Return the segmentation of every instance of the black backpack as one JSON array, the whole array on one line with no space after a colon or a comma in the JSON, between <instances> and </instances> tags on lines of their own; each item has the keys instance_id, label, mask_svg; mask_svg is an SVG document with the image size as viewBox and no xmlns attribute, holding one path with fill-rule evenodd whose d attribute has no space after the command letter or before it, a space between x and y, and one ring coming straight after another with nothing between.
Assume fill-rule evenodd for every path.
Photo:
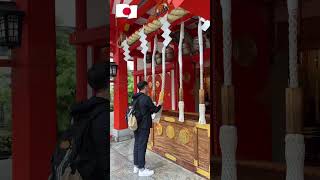
<instances>
[{"instance_id":1,"label":"black backpack","mask_svg":"<svg viewBox=\"0 0 320 180\"><path fill-rule=\"evenodd\" d=\"M72 117L71 125L69 129L62 133L59 139L54 152L51 159L51 174L48 180L59 180L64 174L67 169L71 169L71 174L75 174L77 171L78 173L81 168L81 172L85 172L84 176L88 176L94 170L95 166L94 156L94 152L90 152L88 149L92 146L92 139L90 135L91 121L93 120L101 113L106 110L97 109L97 107L93 112L87 115L83 114L79 114ZM85 166L82 165L85 164Z\"/></svg>"}]
</instances>

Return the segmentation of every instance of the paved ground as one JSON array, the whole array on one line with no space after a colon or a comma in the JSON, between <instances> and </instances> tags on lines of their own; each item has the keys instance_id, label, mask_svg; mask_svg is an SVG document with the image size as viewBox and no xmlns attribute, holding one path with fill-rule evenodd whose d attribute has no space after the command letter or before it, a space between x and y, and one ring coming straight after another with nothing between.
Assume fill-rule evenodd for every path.
<instances>
[{"instance_id":1,"label":"paved ground","mask_svg":"<svg viewBox=\"0 0 320 180\"><path fill-rule=\"evenodd\" d=\"M111 144L110 161L110 170L111 174L110 180L136 180L140 179L153 180L202 180L205 179L199 176L194 173L187 170L160 156L152 152L147 151L146 160L146 167L155 170L155 174L150 177L138 177L138 175L133 173L133 146L134 140L123 141L125 142L113 143Z\"/></svg>"},{"instance_id":2,"label":"paved ground","mask_svg":"<svg viewBox=\"0 0 320 180\"><path fill-rule=\"evenodd\" d=\"M11 174L12 168L11 169L12 165L12 160L10 159L6 159L8 160L0 160L0 180L11 180L12 178L11 176L12 172Z\"/></svg>"}]
</instances>

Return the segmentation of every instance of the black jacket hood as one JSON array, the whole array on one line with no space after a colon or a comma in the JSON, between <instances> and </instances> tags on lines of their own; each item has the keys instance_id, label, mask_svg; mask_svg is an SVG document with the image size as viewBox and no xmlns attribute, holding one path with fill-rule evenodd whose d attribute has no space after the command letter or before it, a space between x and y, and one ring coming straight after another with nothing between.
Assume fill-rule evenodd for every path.
<instances>
[{"instance_id":1,"label":"black jacket hood","mask_svg":"<svg viewBox=\"0 0 320 180\"><path fill-rule=\"evenodd\" d=\"M103 104L107 105L107 100L103 98L93 96L95 97L91 97L89 100L73 105L71 108L71 114L73 115L81 113L85 113L89 112L95 108L97 106Z\"/></svg>"},{"instance_id":2,"label":"black jacket hood","mask_svg":"<svg viewBox=\"0 0 320 180\"><path fill-rule=\"evenodd\" d=\"M133 100L138 98L140 96L145 94L143 93L139 92L135 94L132 96L132 98Z\"/></svg>"}]
</instances>

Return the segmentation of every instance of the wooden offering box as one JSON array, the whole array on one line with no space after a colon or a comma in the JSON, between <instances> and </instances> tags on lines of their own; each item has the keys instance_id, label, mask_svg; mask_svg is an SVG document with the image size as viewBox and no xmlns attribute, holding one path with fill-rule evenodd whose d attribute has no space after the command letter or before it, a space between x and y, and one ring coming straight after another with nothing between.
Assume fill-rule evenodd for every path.
<instances>
[{"instance_id":1,"label":"wooden offering box","mask_svg":"<svg viewBox=\"0 0 320 180\"><path fill-rule=\"evenodd\" d=\"M148 145L148 149L164 157L189 170L197 173L204 177L209 179L210 175L210 132L209 115L206 116L207 124L202 125L198 124L199 115L195 113L185 113L185 122L179 122L178 119L179 113L174 111L163 111L162 117L159 123L154 123L150 135Z\"/></svg>"}]
</instances>

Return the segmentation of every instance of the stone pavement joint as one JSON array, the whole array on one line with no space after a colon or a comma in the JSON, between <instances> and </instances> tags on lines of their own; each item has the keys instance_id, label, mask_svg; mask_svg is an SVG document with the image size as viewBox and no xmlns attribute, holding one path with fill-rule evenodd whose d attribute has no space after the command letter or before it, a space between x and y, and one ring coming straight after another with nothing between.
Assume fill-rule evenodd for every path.
<instances>
[{"instance_id":1,"label":"stone pavement joint","mask_svg":"<svg viewBox=\"0 0 320 180\"><path fill-rule=\"evenodd\" d=\"M146 167L154 170L155 174L150 177L140 177L136 174L133 173L133 151L134 139L133 139L122 142L117 142L119 143L113 142L111 143L110 158L110 180L137 180L141 179L152 180L203 180L205 179L196 174L179 166L172 162L148 150L146 154Z\"/></svg>"}]
</instances>

